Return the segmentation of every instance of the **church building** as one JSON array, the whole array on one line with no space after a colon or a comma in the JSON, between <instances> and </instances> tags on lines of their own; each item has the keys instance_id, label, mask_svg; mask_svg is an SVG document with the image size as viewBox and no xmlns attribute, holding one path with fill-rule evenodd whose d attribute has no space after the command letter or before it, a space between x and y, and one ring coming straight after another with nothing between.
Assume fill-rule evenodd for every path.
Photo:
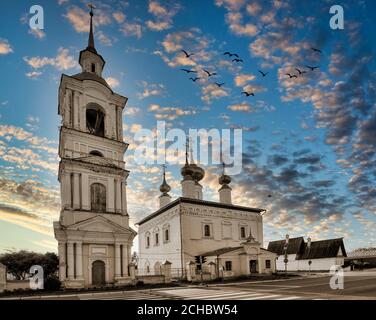
<instances>
[{"instance_id":1,"label":"church building","mask_svg":"<svg viewBox=\"0 0 376 320\"><path fill-rule=\"evenodd\" d=\"M219 186L219 202L208 201L203 199L203 186L199 183L204 177L205 171L191 160L189 164L188 149L186 155L186 162L181 170L182 180L182 196L172 202L169 193L171 187L166 183L165 172L160 188L159 209L138 222L139 246L139 254L138 269L141 274L160 274L161 265L167 261L171 263L172 273L177 276L184 276L195 262L195 256L206 256L205 270L212 269L212 274L217 277L248 275L254 273L268 273L275 272L275 262L277 255L262 248L263 238L263 209L246 207L233 204L231 195L232 191L230 186L231 178L225 174L225 168L218 180Z\"/></svg>"},{"instance_id":2,"label":"church building","mask_svg":"<svg viewBox=\"0 0 376 320\"><path fill-rule=\"evenodd\" d=\"M59 90L58 112L62 119L60 130L59 147L60 164L58 178L61 188L61 211L59 221L54 222L54 233L58 243L59 267L59 276L64 288L78 288L109 285L123 285L130 282L129 265L131 261L131 249L136 232L129 227L129 218L127 210L126 182L128 175L123 158L128 146L123 140L122 114L128 98L115 93L102 76L105 61L95 48L93 29L93 12L91 9L88 47L80 52L79 61L82 71L74 76L62 75Z\"/></svg>"}]
</instances>

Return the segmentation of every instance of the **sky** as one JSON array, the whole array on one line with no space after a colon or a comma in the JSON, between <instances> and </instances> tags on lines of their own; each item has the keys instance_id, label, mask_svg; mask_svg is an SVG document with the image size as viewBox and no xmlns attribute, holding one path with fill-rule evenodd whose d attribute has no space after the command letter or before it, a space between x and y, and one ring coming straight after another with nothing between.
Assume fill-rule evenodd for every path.
<instances>
[{"instance_id":1,"label":"sky","mask_svg":"<svg viewBox=\"0 0 376 320\"><path fill-rule=\"evenodd\" d=\"M94 23L96 48L106 61L103 75L114 91L129 98L123 117L124 141L131 145L125 155L126 167L131 173L128 179L128 207L131 225L136 229L135 223L158 208L161 165L138 165L132 155L137 145L133 136L142 128L155 129L158 120L166 121L168 128L243 129L243 171L232 177L233 203L245 206L264 208L264 242L281 239L288 233L290 237L309 236L314 240L343 237L347 250L363 247L376 246L376 76L374 45L376 3L372 1L290 1L215 0L167 1L144 0L114 1L92 1L96 5ZM0 29L0 252L24 249L43 252L57 250L52 224L59 217L60 195L58 180L58 131L61 121L57 113L58 90L61 74L73 75L80 72L78 54L87 44L89 21L87 1L61 0L16 1L4 0ZM204 199L218 201L220 165L207 165L204 181ZM32 30L29 26L29 9L34 3L44 8L44 30ZM172 188L171 195L174 199L181 195L179 165L167 165L167 179ZM345 21L343 30L331 30L329 8L335 4L343 5ZM180 68L198 70L199 81L192 82ZM238 54L244 62L235 62L223 54L227 51ZM218 75L209 78L202 72L203 68ZM195 54L186 59L181 49ZM242 91L253 92L254 96L245 97ZM305 66L320 66L312 72ZM263 78L259 70L269 73ZM214 82L225 83L219 88ZM291 79L287 73L298 75ZM299 75L296 69L307 72Z\"/></svg>"}]
</instances>

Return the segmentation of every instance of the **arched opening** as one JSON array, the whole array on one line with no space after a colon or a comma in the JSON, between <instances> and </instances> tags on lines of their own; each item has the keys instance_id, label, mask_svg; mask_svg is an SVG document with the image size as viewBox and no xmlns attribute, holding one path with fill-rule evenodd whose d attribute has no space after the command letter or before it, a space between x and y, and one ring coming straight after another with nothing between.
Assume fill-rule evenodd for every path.
<instances>
[{"instance_id":1,"label":"arched opening","mask_svg":"<svg viewBox=\"0 0 376 320\"><path fill-rule=\"evenodd\" d=\"M101 157L105 157L104 156L100 151L94 150L92 151L88 154L95 156Z\"/></svg>"},{"instance_id":2,"label":"arched opening","mask_svg":"<svg viewBox=\"0 0 376 320\"><path fill-rule=\"evenodd\" d=\"M102 286L106 284L105 269L105 264L104 262L100 260L97 260L93 262L92 267L92 284L98 286Z\"/></svg>"},{"instance_id":3,"label":"arched opening","mask_svg":"<svg viewBox=\"0 0 376 320\"><path fill-rule=\"evenodd\" d=\"M93 183L91 186L91 209L92 211L101 212L106 212L106 190L105 186L99 183Z\"/></svg>"},{"instance_id":4,"label":"arched opening","mask_svg":"<svg viewBox=\"0 0 376 320\"><path fill-rule=\"evenodd\" d=\"M87 128L88 132L97 136L104 137L105 130L104 121L105 115L100 106L98 105L92 104L87 107L86 112L86 118Z\"/></svg>"},{"instance_id":5,"label":"arched opening","mask_svg":"<svg viewBox=\"0 0 376 320\"><path fill-rule=\"evenodd\" d=\"M94 63L92 63L91 66L91 72L95 73L96 72L96 68Z\"/></svg>"}]
</instances>

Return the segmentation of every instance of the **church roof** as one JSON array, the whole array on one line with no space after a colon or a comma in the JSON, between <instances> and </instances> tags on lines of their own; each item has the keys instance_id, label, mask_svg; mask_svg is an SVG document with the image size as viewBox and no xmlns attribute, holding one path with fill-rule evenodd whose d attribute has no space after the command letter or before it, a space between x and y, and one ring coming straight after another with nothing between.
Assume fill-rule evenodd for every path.
<instances>
[{"instance_id":1,"label":"church roof","mask_svg":"<svg viewBox=\"0 0 376 320\"><path fill-rule=\"evenodd\" d=\"M359 248L349 252L347 256L350 258L367 258L376 257L376 248Z\"/></svg>"},{"instance_id":2,"label":"church roof","mask_svg":"<svg viewBox=\"0 0 376 320\"><path fill-rule=\"evenodd\" d=\"M235 247L227 247L214 250L206 252L201 254L201 256L206 256L204 257L211 256L219 256L226 253L237 250L243 248L243 246L239 246Z\"/></svg>"},{"instance_id":3,"label":"church roof","mask_svg":"<svg viewBox=\"0 0 376 320\"><path fill-rule=\"evenodd\" d=\"M168 210L171 208L184 203L201 205L206 206L219 208L230 209L247 212L258 213L265 211L264 209L247 207L229 204L217 202L189 198L180 197L160 209L149 215L136 224L140 225L150 220Z\"/></svg>"},{"instance_id":4,"label":"church roof","mask_svg":"<svg viewBox=\"0 0 376 320\"><path fill-rule=\"evenodd\" d=\"M77 80L83 81L84 80L89 80L98 82L105 86L113 93L113 92L111 88L106 81L106 80L101 77L100 77L94 73L86 72L82 72L72 76L71 77Z\"/></svg>"}]
</instances>

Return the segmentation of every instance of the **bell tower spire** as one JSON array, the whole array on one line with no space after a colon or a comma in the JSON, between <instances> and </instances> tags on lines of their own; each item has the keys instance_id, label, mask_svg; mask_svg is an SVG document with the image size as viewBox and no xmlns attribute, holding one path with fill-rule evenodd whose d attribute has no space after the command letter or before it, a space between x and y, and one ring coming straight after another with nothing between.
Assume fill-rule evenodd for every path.
<instances>
[{"instance_id":1,"label":"bell tower spire","mask_svg":"<svg viewBox=\"0 0 376 320\"><path fill-rule=\"evenodd\" d=\"M88 6L90 9L90 28L88 44L87 50L91 51L95 53L97 53L96 49L95 48L94 38L93 29L93 18L94 14L93 9L95 9L95 7L94 5L90 3Z\"/></svg>"}]
</instances>

